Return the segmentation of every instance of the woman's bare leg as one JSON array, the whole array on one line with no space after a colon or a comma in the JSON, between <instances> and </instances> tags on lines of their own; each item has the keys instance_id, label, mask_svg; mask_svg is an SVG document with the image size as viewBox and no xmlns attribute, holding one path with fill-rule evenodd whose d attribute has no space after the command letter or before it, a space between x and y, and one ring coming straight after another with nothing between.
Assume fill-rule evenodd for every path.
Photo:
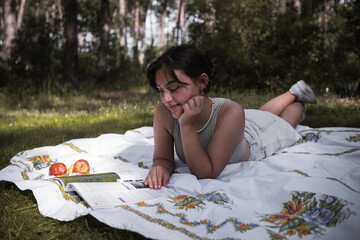
<instances>
[{"instance_id":1,"label":"woman's bare leg","mask_svg":"<svg viewBox=\"0 0 360 240\"><path fill-rule=\"evenodd\" d=\"M289 105L281 112L280 117L282 118L286 121L293 127L295 128L299 123L302 118L304 107L303 103L299 102L293 102L293 103Z\"/></svg>"},{"instance_id":2,"label":"woman's bare leg","mask_svg":"<svg viewBox=\"0 0 360 240\"><path fill-rule=\"evenodd\" d=\"M303 112L303 107L304 107L302 103L296 101L296 96L295 96L289 92L280 95L272 99L263 105L260 109L260 110L264 111L268 111L282 118L295 128L301 120Z\"/></svg>"},{"instance_id":3,"label":"woman's bare leg","mask_svg":"<svg viewBox=\"0 0 360 240\"><path fill-rule=\"evenodd\" d=\"M288 122L288 123L294 127L296 127L300 121L303 117L304 109L304 103L316 104L316 97L311 88L302 80L300 80L295 84L291 87L289 91L274 98L269 101L263 105L259 110L268 111L282 118Z\"/></svg>"},{"instance_id":4,"label":"woman's bare leg","mask_svg":"<svg viewBox=\"0 0 360 240\"><path fill-rule=\"evenodd\" d=\"M282 115L281 114L284 110L286 108L296 100L296 96L292 95L289 91L276 97L272 99L266 103L261 107L260 106L260 110L264 111L268 111L278 116Z\"/></svg>"}]
</instances>

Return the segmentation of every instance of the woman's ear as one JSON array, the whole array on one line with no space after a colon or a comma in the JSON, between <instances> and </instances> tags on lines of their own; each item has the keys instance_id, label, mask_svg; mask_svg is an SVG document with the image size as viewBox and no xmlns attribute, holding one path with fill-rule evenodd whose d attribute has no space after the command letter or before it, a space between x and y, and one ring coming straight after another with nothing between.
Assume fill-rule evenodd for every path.
<instances>
[{"instance_id":1,"label":"woman's ear","mask_svg":"<svg viewBox=\"0 0 360 240\"><path fill-rule=\"evenodd\" d=\"M198 84L200 91L204 90L208 84L209 80L209 78L207 74L206 73L202 73L199 78Z\"/></svg>"}]
</instances>

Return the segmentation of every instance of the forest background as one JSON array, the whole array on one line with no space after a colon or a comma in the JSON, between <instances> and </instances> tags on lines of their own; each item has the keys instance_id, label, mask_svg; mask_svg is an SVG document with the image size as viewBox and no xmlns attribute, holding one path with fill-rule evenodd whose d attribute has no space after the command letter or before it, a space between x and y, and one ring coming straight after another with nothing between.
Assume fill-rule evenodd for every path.
<instances>
[{"instance_id":1,"label":"forest background","mask_svg":"<svg viewBox=\"0 0 360 240\"><path fill-rule=\"evenodd\" d=\"M360 1L352 0L203 0L102 0L98 1L84 0L0 0L1 5L0 44L1 49L0 72L0 96L12 96L14 104L29 95L37 95L41 93L61 94L74 90L97 90L126 91L146 84L146 66L169 46L186 43L196 46L214 60L220 71L213 88L218 91L255 89L259 91L283 91L299 79L304 79L322 93L327 87L345 97L359 91L360 73Z\"/></svg>"}]
</instances>

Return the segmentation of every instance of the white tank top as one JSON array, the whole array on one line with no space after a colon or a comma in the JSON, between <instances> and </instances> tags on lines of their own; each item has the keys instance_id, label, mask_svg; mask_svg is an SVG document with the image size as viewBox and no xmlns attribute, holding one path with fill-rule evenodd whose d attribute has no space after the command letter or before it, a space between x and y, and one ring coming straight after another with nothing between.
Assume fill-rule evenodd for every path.
<instances>
[{"instance_id":1,"label":"white tank top","mask_svg":"<svg viewBox=\"0 0 360 240\"><path fill-rule=\"evenodd\" d=\"M214 98L214 111L208 124L202 131L198 133L199 139L204 150L206 151L207 147L211 140L216 128L216 123L218 114L221 108L226 101L230 101L228 99L220 98ZM186 161L183 149L180 130L180 126L177 119L175 119L173 131L173 135L175 146L176 152L178 156L182 162L186 163ZM235 163L239 162L241 158L242 158L246 151L246 142L244 137L240 144L239 143L228 163Z\"/></svg>"}]
</instances>

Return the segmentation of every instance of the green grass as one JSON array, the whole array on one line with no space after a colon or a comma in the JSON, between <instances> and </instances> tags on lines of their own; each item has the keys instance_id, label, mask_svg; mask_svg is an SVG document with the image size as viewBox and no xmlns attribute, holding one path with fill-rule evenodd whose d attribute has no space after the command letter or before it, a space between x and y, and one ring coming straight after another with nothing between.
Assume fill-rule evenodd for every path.
<instances>
[{"instance_id":1,"label":"green grass","mask_svg":"<svg viewBox=\"0 0 360 240\"><path fill-rule=\"evenodd\" d=\"M30 97L14 102L5 95L0 95L0 170L9 164L9 160L18 152L37 147L60 144L73 138L96 137L104 133L123 133L127 130L147 125L152 125L154 107L158 101L158 96L153 93L129 93L119 92L111 93L81 95L69 95L61 97L46 95L36 98ZM138 239L142 239L142 235L129 231L115 229L99 222L91 216L80 217L70 222L63 222L42 216L38 210L36 201L31 191L20 191L14 184L0 181L0 235L2 239ZM360 101L351 99L340 100L334 97L328 98L319 98L319 104L306 107L306 119L302 124L314 127L327 127L331 126L360 127ZM258 108L266 101L273 97L272 93L259 95L251 91L242 94L234 93L229 93L225 96L240 103L246 108Z\"/></svg>"}]
</instances>

